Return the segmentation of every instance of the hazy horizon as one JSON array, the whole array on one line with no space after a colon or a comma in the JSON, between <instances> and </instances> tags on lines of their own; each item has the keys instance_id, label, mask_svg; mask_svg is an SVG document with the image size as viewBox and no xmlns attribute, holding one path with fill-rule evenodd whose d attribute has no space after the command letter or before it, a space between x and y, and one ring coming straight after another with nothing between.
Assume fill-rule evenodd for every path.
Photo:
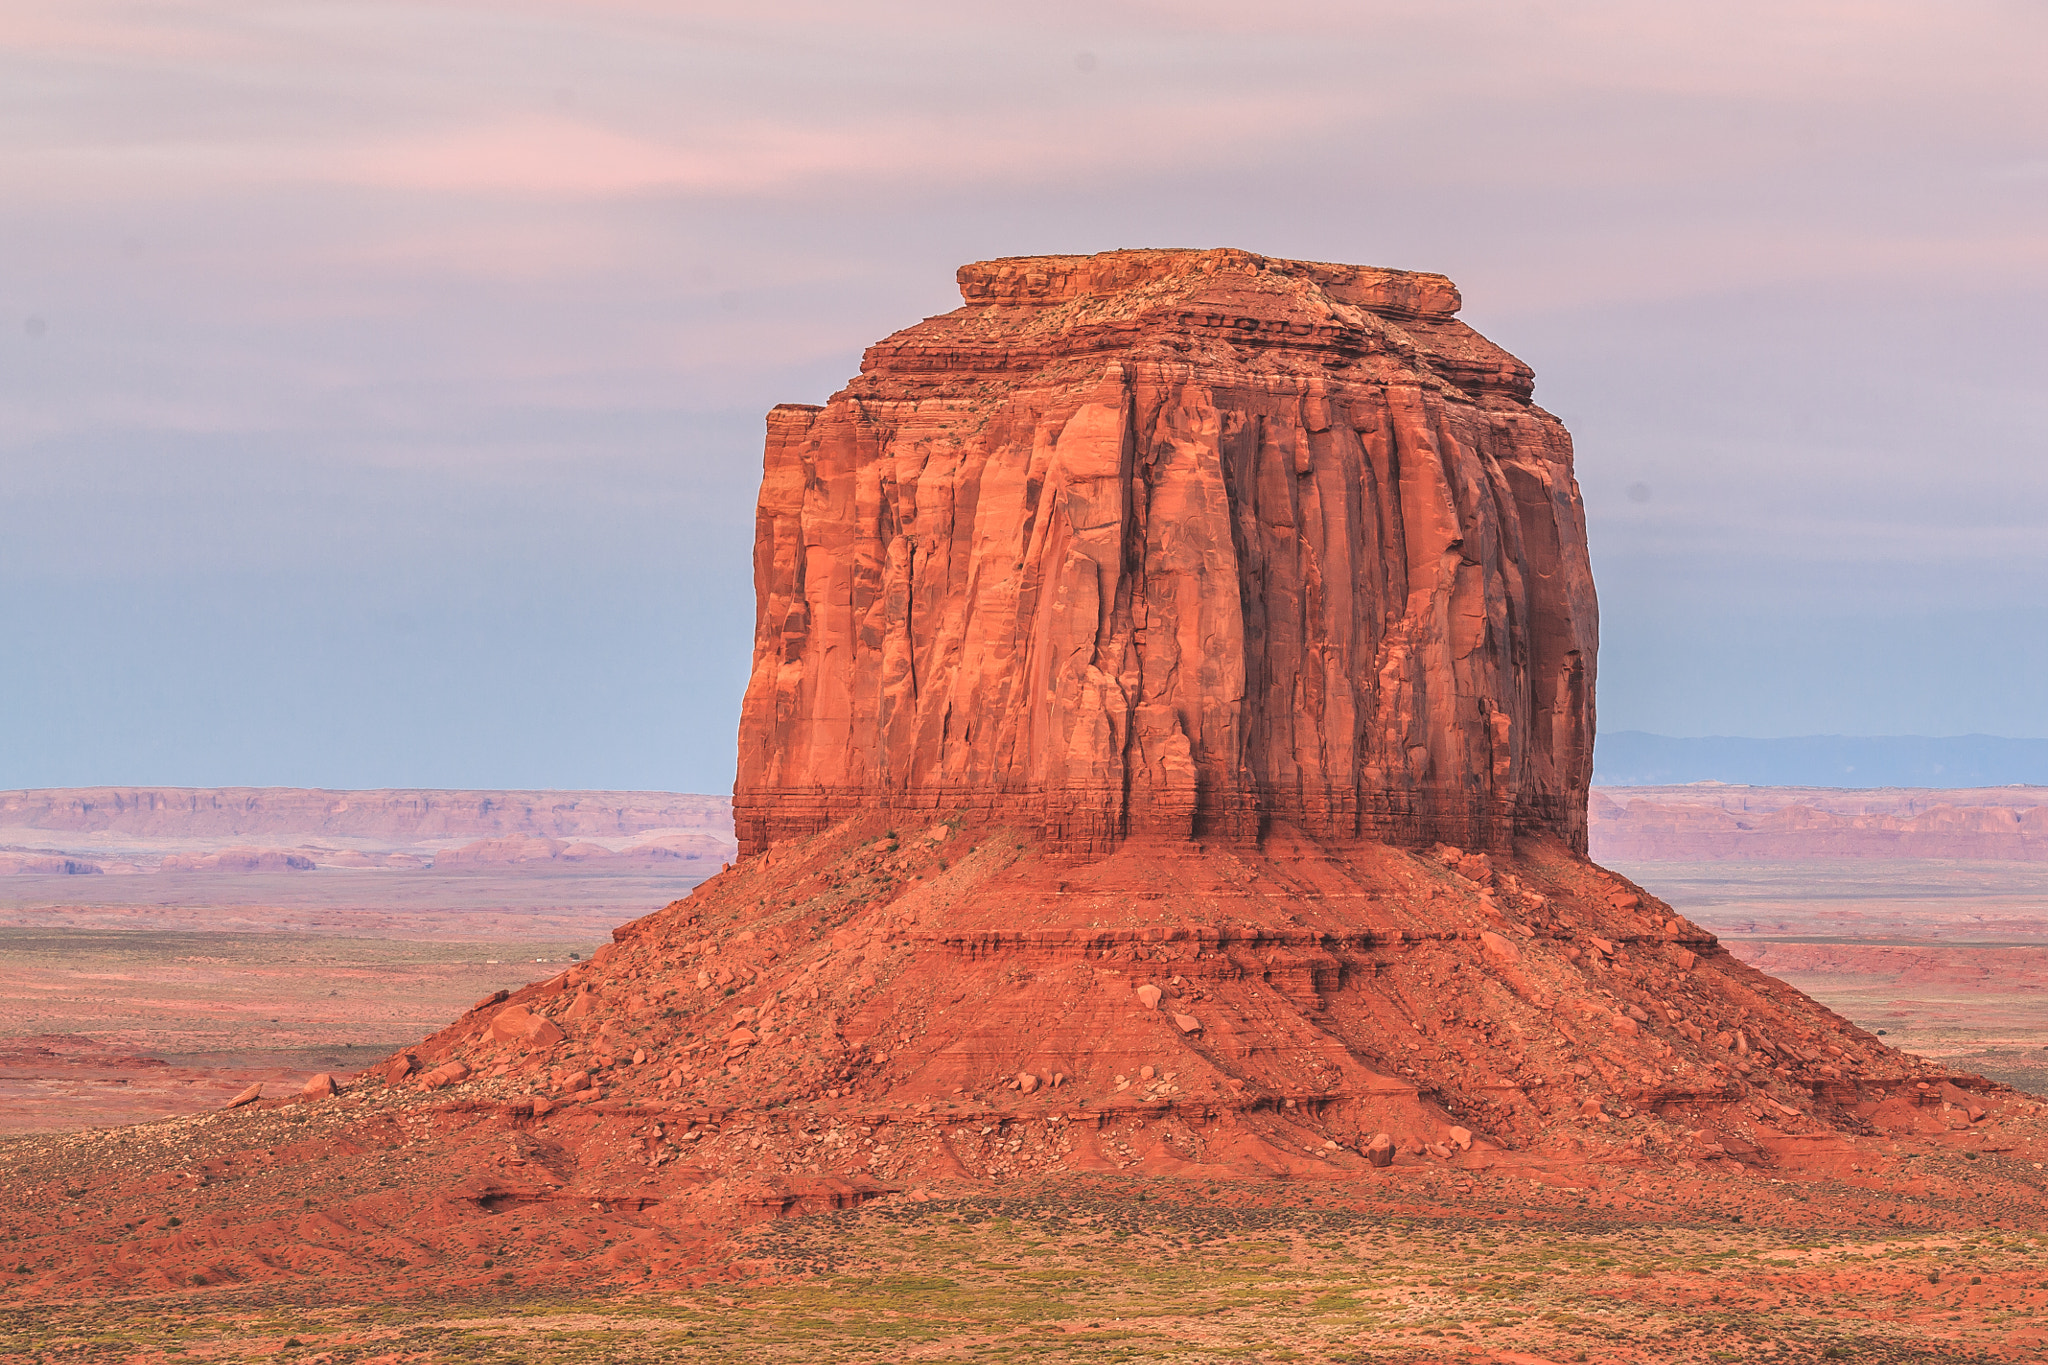
<instances>
[{"instance_id":1,"label":"hazy horizon","mask_svg":"<svg viewBox=\"0 0 2048 1365\"><path fill-rule=\"evenodd\" d=\"M2048 11L2021 3L1629 5L1056 4L1016 13L924 4L784 5L765 17L707 5L310 3L283 8L26 0L0 26L0 290L0 788L121 784L717 791L729 786L751 634L750 550L764 411L777 401L822 401L855 372L863 345L956 303L954 268L987 256L1196 244L1447 272L1464 289L1466 320L1537 369L1537 398L1575 433L1602 612L1601 728L1673 735L2040 735L2048 648L2048 145Z\"/></svg>"},{"instance_id":2,"label":"hazy horizon","mask_svg":"<svg viewBox=\"0 0 2048 1365\"><path fill-rule=\"evenodd\" d=\"M1713 782L1737 785L1818 787L1849 790L1879 788L1976 788L2019 785L2048 787L2048 739L1974 734L1955 736L1674 736L1635 731L1603 733L1595 755L1594 786L1645 786ZM365 791L326 784L95 782L0 788L0 792L87 789L99 787L180 790L294 790ZM559 785L520 787L386 784L376 790L586 793L608 792L722 797L730 792L730 783L715 789L639 788L584 788Z\"/></svg>"}]
</instances>

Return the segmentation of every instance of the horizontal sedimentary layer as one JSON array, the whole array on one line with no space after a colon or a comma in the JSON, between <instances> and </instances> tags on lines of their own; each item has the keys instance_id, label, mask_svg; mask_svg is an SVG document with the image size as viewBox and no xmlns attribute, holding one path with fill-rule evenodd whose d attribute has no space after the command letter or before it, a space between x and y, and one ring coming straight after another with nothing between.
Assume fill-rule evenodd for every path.
<instances>
[{"instance_id":1,"label":"horizontal sedimentary layer","mask_svg":"<svg viewBox=\"0 0 2048 1365\"><path fill-rule=\"evenodd\" d=\"M896 930L885 935L886 942L946 947L967 954L1070 951L1094 953L1128 947L1191 944L1212 952L1285 948L1364 952L1427 943L1480 943L1483 930L1476 928L1376 928L1341 931L1213 924L1179 925L1156 930L1082 929L939 931ZM1515 940L1561 944L1660 947L1676 945L1699 955L1725 950L1714 936L1696 929L1680 932L1604 937L1557 930L1515 932ZM1360 896L1360 903L1370 906L1378 899Z\"/></svg>"},{"instance_id":2,"label":"horizontal sedimentary layer","mask_svg":"<svg viewBox=\"0 0 2048 1365\"><path fill-rule=\"evenodd\" d=\"M1150 286L1171 285L1205 276L1271 275L1307 279L1331 297L1388 317L1446 320L1458 312L1463 302L1453 281L1440 274L1327 262L1282 260L1232 248L1208 250L1113 251L1089 255L1051 255L1002 258L963 265L955 275L964 300L970 305L1044 306L1132 293Z\"/></svg>"},{"instance_id":3,"label":"horizontal sedimentary layer","mask_svg":"<svg viewBox=\"0 0 2048 1365\"><path fill-rule=\"evenodd\" d=\"M912 381L960 377L961 385L977 376L1029 375L1057 362L1143 350L1156 327L1170 327L1181 336L1239 350L1241 360L1259 352L1299 353L1295 360L1342 372L1378 355L1401 365L1425 367L1425 373L1390 376L1375 370L1349 377L1369 384L1438 382L1463 398L1527 404L1534 394L1534 372L1511 358L1457 345L1457 339L1435 339L1334 324L1313 324L1274 318L1236 317L1214 312L1177 311L1147 321L1068 329L1043 346L922 341L876 344L865 354L863 373ZM1243 369L1211 364L1200 368L1234 383L1249 382Z\"/></svg>"},{"instance_id":4,"label":"horizontal sedimentary layer","mask_svg":"<svg viewBox=\"0 0 2048 1365\"><path fill-rule=\"evenodd\" d=\"M1286 825L1324 841L1362 840L1418 848L1444 841L1483 851L1510 852L1515 836L1551 833L1569 824L1570 797L1523 792L1506 817L1486 794L1468 790L1338 793L1322 797L1274 786L1251 785L1176 809L1163 803L1135 810L1124 790L1104 786L1001 790L984 785L925 784L906 791L741 788L733 799L736 835L742 856L758 853L775 841L808 837L850 818L883 812L913 817L944 811L992 824L1035 826L1056 847L1078 854L1103 853L1128 838L1258 840L1276 825Z\"/></svg>"}]
</instances>

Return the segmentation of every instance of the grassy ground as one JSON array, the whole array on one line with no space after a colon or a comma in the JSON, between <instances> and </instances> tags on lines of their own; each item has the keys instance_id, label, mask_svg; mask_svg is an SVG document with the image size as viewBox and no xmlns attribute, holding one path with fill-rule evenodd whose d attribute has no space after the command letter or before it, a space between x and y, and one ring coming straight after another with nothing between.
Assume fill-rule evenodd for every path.
<instances>
[{"instance_id":1,"label":"grassy ground","mask_svg":"<svg viewBox=\"0 0 2048 1365\"><path fill-rule=\"evenodd\" d=\"M2048 1236L2029 1234L1892 1234L1629 1224L1562 1227L1480 1220L1393 1219L1343 1210L1051 1198L910 1202L754 1227L730 1248L731 1258L701 1288L589 1295L507 1293L461 1302L322 1303L317 1286L238 1297L231 1292L119 1304L0 1306L0 1353L10 1360L594 1362L687 1361L1516 1361L1599 1362L2036 1360L2047 1347L2034 1323L2048 1297Z\"/></svg>"}]
</instances>

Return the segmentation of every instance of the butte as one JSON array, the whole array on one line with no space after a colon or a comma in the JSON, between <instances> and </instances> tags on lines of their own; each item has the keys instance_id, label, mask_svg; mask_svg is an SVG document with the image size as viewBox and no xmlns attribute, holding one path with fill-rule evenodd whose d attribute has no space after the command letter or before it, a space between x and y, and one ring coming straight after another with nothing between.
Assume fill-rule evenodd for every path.
<instances>
[{"instance_id":1,"label":"butte","mask_svg":"<svg viewBox=\"0 0 2048 1365\"><path fill-rule=\"evenodd\" d=\"M22 1173L53 1204L91 1184L97 1217L145 1229L107 1238L80 1213L49 1221L18 1294L102 1294L326 1274L378 1295L604 1276L622 1284L689 1284L734 1224L905 1192L1119 1189L1141 1176L1196 1193L1283 1180L1386 1208L1451 1211L1477 1181L1526 1176L1554 1212L1629 1167L1661 1172L1632 1195L1676 1206L1737 1185L1792 1219L1761 1174L1885 1189L1905 1136L1977 1150L2032 1103L1904 1054L1730 956L1710 935L1585 856L1596 650L1595 598L1568 433L1532 401L1531 370L1455 319L1460 297L1444 277L1204 250L1004 259L960 270L964 306L883 340L830 403L771 412L755 545L756 636L739 731L738 862L561 976L494 998L345 1087L138 1130L133 1158L89 1135ZM2037 1197L2030 1184L1981 1165L1973 1208Z\"/></svg>"},{"instance_id":2,"label":"butte","mask_svg":"<svg viewBox=\"0 0 2048 1365\"><path fill-rule=\"evenodd\" d=\"M660 1182L665 1164L770 1212L841 1205L882 1189L1084 1171L1354 1179L1403 1161L1552 1166L1601 1157L1762 1163L1888 1112L1908 1123L1944 1078L1729 955L1711 936L1585 855L1598 625L1570 436L1532 400L1532 370L1455 318L1461 298L1446 277L1211 250L1143 250L979 262L958 271L964 304L870 347L857 378L825 405L771 411L755 541L756 628L734 799L741 859L686 899L625 927L586 966L480 1010L394 1064L391 1079L463 1069L540 1087L542 1104L659 1105L635 1152Z\"/></svg>"}]
</instances>

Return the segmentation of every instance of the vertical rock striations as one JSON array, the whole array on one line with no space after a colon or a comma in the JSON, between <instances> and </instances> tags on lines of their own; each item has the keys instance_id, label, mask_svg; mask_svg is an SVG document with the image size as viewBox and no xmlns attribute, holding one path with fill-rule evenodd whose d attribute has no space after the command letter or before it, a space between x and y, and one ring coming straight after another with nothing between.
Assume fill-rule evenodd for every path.
<instances>
[{"instance_id":1,"label":"vertical rock striations","mask_svg":"<svg viewBox=\"0 0 2048 1365\"><path fill-rule=\"evenodd\" d=\"M900 332L869 349L858 378L822 408L786 405L771 412L755 547L757 621L753 670L742 713L735 809L743 854L874 808L965 811L1040 828L1054 847L1100 853L1127 839L1257 838L1281 822L1317 838L1506 849L1516 833L1551 833L1584 852L1597 616L1568 433L1531 400L1532 371L1455 319L1459 294L1445 277L1189 249L1003 259L961 269L963 307Z\"/></svg>"}]
</instances>

